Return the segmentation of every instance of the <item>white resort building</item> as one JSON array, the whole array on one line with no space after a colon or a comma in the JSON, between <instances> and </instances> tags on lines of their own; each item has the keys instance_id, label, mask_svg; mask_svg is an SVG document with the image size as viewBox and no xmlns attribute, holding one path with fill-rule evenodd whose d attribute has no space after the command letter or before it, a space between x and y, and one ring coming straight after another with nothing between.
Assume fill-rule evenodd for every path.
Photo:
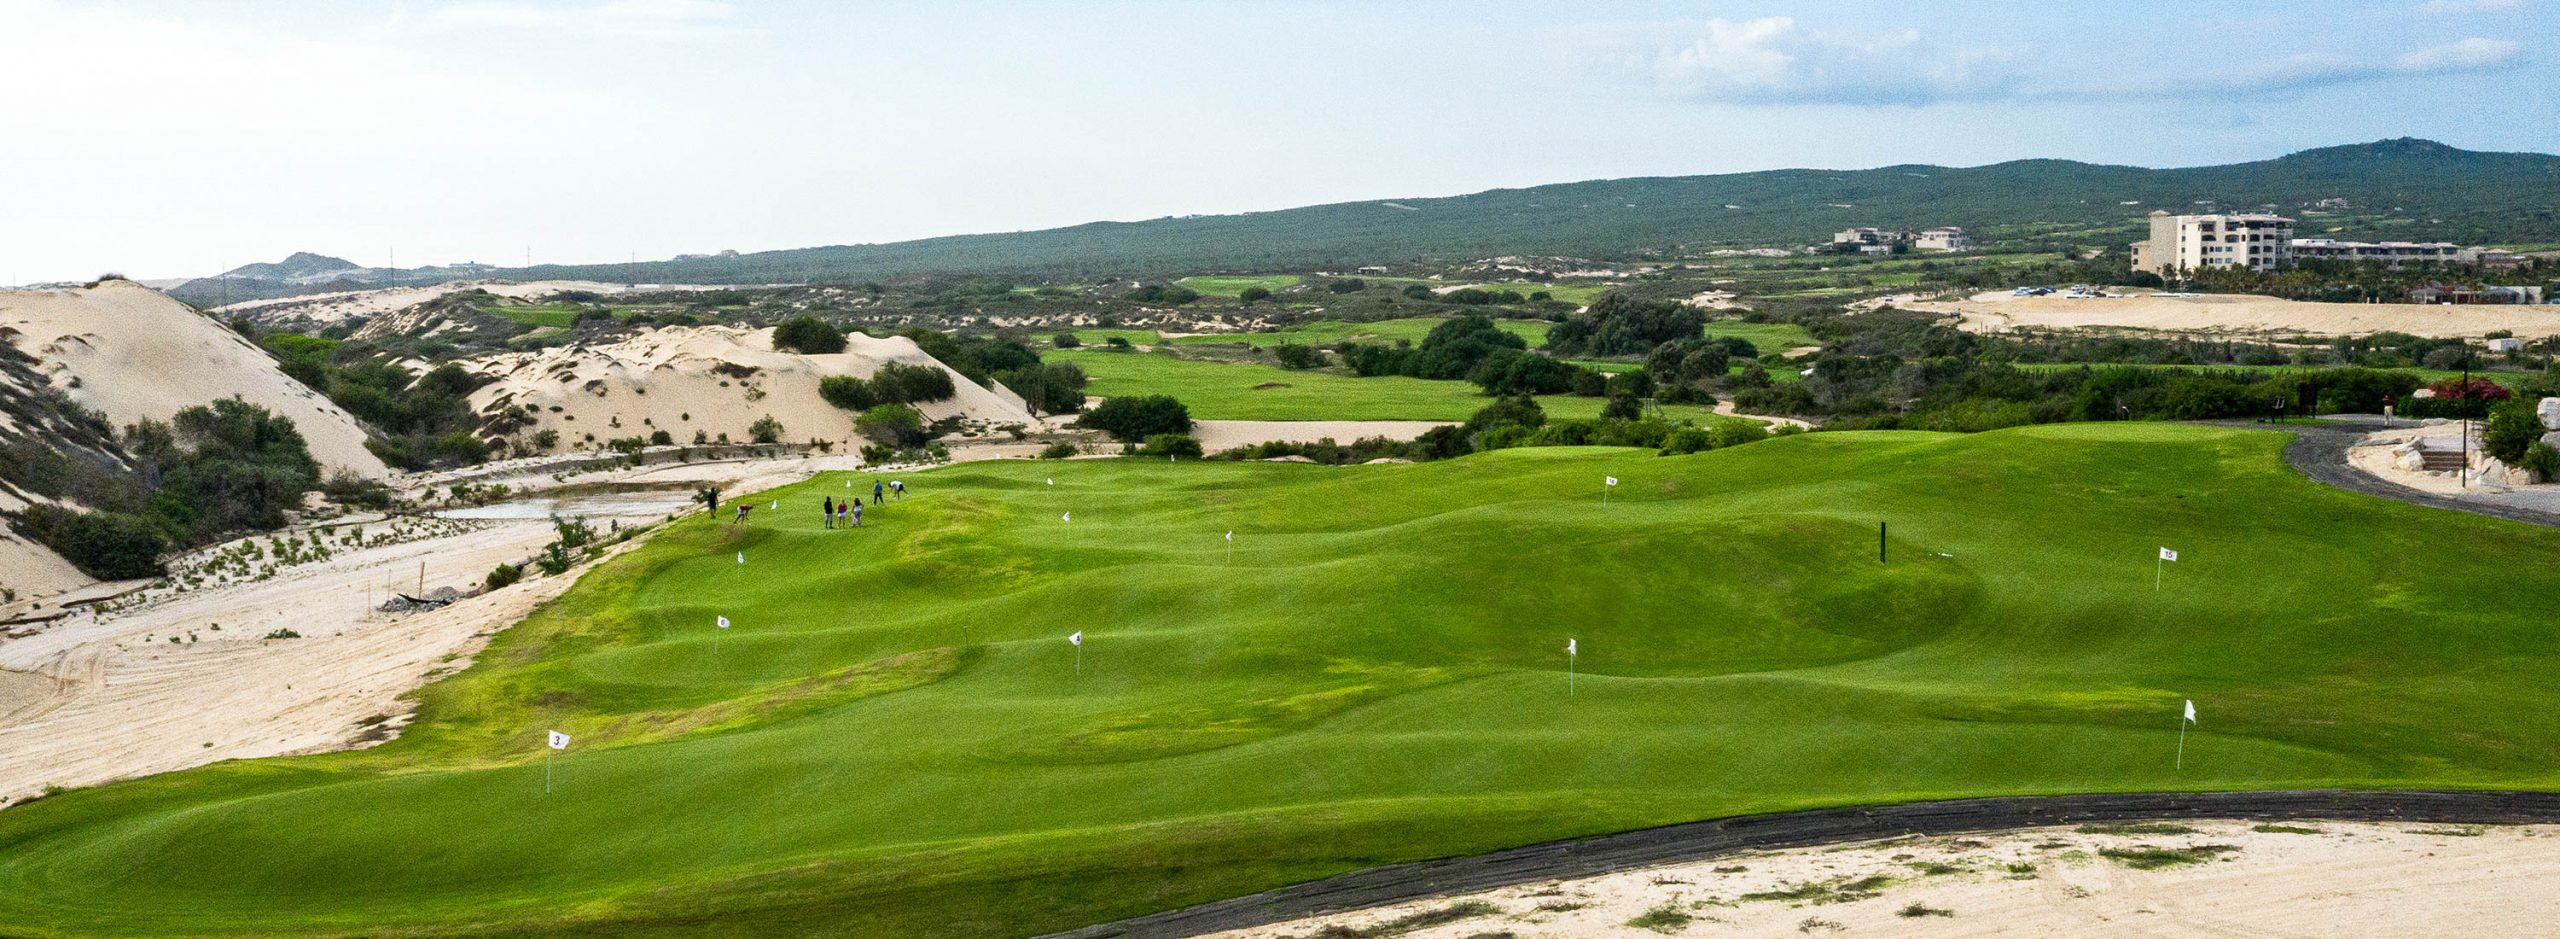
<instances>
[{"instance_id":1,"label":"white resort building","mask_svg":"<svg viewBox=\"0 0 2560 939\"><path fill-rule=\"evenodd\" d=\"M2150 239L2133 244L2133 269L2166 275L2209 268L2244 266L2254 270L2267 270L2289 265L2293 258L2292 219L2270 214L2172 215L2162 210L2150 214Z\"/></svg>"},{"instance_id":2,"label":"white resort building","mask_svg":"<svg viewBox=\"0 0 2560 939\"><path fill-rule=\"evenodd\" d=\"M1918 233L1914 245L1917 250L1954 252L1968 250L1972 244L1968 234L1961 227L1941 227L1928 229Z\"/></svg>"},{"instance_id":3,"label":"white resort building","mask_svg":"<svg viewBox=\"0 0 2560 939\"><path fill-rule=\"evenodd\" d=\"M2293 241L2293 255L2298 258L2319 258L2383 264L2395 268L2411 263L2452 263L2460 260L2464 249L2457 244L2446 242L2383 242L2375 243L2306 238Z\"/></svg>"}]
</instances>

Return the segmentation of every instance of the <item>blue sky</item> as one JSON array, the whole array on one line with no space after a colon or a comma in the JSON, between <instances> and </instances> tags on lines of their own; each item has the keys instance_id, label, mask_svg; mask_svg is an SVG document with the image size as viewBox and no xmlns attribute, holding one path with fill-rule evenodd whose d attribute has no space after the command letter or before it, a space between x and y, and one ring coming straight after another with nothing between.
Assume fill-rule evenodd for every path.
<instances>
[{"instance_id":1,"label":"blue sky","mask_svg":"<svg viewBox=\"0 0 2560 939\"><path fill-rule=\"evenodd\" d=\"M146 277L198 274L306 248L369 263L597 261L732 248L754 250L1466 191L1590 178L2055 157L2143 165L2206 165L2405 134L2477 149L2560 151L2560 0L2429 0L2389 3L1469 3L718 2L714 0L464 0L373 4L0 0L0 179L0 283L83 277L111 269Z\"/></svg>"}]
</instances>

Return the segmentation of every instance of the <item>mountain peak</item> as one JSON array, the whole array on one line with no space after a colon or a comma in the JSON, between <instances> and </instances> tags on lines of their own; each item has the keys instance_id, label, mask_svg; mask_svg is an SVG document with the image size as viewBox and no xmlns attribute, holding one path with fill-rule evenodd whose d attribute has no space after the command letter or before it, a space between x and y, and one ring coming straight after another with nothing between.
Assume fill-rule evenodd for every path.
<instances>
[{"instance_id":1,"label":"mountain peak","mask_svg":"<svg viewBox=\"0 0 2560 939\"><path fill-rule=\"evenodd\" d=\"M2428 160L2467 160L2479 158L2482 154L2423 138L2401 137L2370 142L2305 150L2280 158L2284 161L2303 162L2364 162Z\"/></svg>"}]
</instances>

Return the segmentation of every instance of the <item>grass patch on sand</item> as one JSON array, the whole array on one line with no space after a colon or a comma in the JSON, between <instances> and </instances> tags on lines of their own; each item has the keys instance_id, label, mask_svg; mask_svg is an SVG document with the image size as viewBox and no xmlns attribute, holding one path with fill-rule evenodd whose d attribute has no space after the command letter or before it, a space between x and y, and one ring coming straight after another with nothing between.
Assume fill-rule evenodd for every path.
<instances>
[{"instance_id":1,"label":"grass patch on sand","mask_svg":"<svg viewBox=\"0 0 2560 939\"><path fill-rule=\"evenodd\" d=\"M2098 851L2100 856L2139 870L2150 870L2205 863L2220 855L2240 851L2236 845L2204 844L2173 848L2166 848L2148 845L2129 848L2103 848Z\"/></svg>"}]
</instances>

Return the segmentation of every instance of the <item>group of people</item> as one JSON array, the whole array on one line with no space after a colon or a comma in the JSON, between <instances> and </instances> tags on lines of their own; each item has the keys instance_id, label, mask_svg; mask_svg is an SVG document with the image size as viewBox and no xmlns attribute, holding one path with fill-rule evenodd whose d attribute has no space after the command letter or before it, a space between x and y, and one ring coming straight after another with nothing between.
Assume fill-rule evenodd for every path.
<instances>
[{"instance_id":1,"label":"group of people","mask_svg":"<svg viewBox=\"0 0 2560 939\"><path fill-rule=\"evenodd\" d=\"M822 522L827 529L861 527L865 504L861 496L857 495L847 500L839 502L831 496L822 500ZM903 481L891 480L885 483L875 480L870 505L877 506L893 496L902 499L905 493ZM732 524L742 524L748 521L752 507L750 503L740 502L735 504ZM716 517L718 509L718 489L707 489L703 494L711 513Z\"/></svg>"}]
</instances>

